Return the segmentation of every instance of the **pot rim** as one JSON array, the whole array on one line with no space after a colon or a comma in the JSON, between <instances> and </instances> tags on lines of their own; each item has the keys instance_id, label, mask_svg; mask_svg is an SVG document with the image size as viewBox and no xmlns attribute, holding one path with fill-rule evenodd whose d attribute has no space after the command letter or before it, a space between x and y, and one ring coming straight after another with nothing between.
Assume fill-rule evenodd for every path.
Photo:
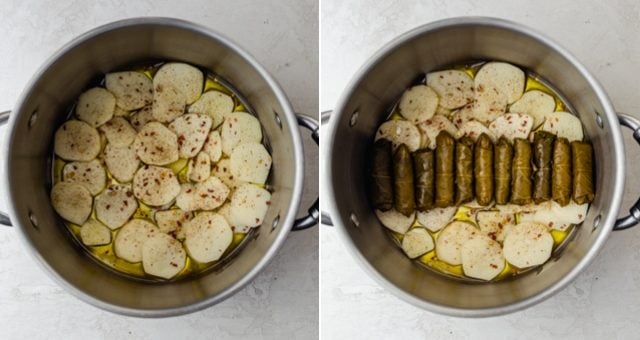
<instances>
[{"instance_id":1,"label":"pot rim","mask_svg":"<svg viewBox=\"0 0 640 340\"><path fill-rule=\"evenodd\" d=\"M27 95L32 91L35 84L41 77L58 59L80 44L106 32L124 27L152 25L169 26L193 31L218 41L232 50L254 68L269 85L283 109L281 116L286 119L286 127L293 140L294 166L294 179L291 202L280 221L280 229L274 241L259 262L238 281L218 294L191 304L161 309L141 309L119 306L91 296L68 282L51 267L30 240L20 224L14 224L23 243L41 268L61 286L78 298L83 301L104 310L123 315L139 317L165 317L181 315L196 312L223 301L233 295L255 278L262 269L270 262L281 247L290 231L298 210L302 194L304 167L300 133L294 111L286 95L278 83L254 57L228 38L214 30L196 23L170 17L137 17L112 22L94 28L76 37L64 45L47 59L31 78L20 95L13 112L19 112L23 106ZM11 181L9 177L9 156L15 132L16 115L12 114L7 124L8 132L2 148L3 152L4 184L7 191L7 212L13 224L20 220L16 213L16 208L12 199Z\"/></svg>"},{"instance_id":2,"label":"pot rim","mask_svg":"<svg viewBox=\"0 0 640 340\"><path fill-rule=\"evenodd\" d=\"M511 21L490 17L470 16L472 17L456 17L439 20L415 28L398 36L374 53L360 68L351 79L337 103L333 116L329 123L327 137L328 141L324 164L326 177L328 181L326 205L339 235L348 250L361 266L377 283L403 300L419 308L444 315L463 317L485 317L501 315L524 309L542 301L557 293L577 277L579 273L589 265L602 247L613 227L621 204L625 178L624 146L617 116L614 109L603 88L587 69L569 52L556 42L535 30ZM590 249L567 275L539 293L528 298L511 304L497 307L470 309L458 308L422 300L396 286L373 267L359 250L349 235L346 224L337 217L338 208L335 203L335 193L330 180L334 177L331 164L331 156L334 151L337 123L357 86L378 62L390 54L400 45L425 33L453 26L467 26L469 25L491 26L513 31L539 41L572 63L586 79L604 107L606 120L612 129L612 138L615 146L616 164L612 164L615 178L614 193L610 202L608 215L600 224L603 229Z\"/></svg>"}]
</instances>

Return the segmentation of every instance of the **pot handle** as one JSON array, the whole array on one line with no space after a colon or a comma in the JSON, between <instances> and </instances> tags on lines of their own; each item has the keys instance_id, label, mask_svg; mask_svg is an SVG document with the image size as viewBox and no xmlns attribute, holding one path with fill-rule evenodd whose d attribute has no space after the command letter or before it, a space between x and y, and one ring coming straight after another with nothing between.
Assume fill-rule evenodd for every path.
<instances>
[{"instance_id":1,"label":"pot handle","mask_svg":"<svg viewBox=\"0 0 640 340\"><path fill-rule=\"evenodd\" d=\"M292 231L298 231L306 229L312 227L318 223L320 214L319 209L319 198L316 198L315 202L312 205L308 210L308 214L307 216L296 219L292 228ZM296 114L298 124L303 127L308 128L311 132L311 136L317 146L319 142L319 127L318 122L314 119L308 116L300 114Z\"/></svg>"},{"instance_id":2,"label":"pot handle","mask_svg":"<svg viewBox=\"0 0 640 340\"><path fill-rule=\"evenodd\" d=\"M327 226L333 226L333 223L329 214L325 212L321 212L321 224ZM327 111L322 112L321 117L321 124L324 125L328 123L330 119L331 115L333 111L329 110Z\"/></svg>"},{"instance_id":3,"label":"pot handle","mask_svg":"<svg viewBox=\"0 0 640 340\"><path fill-rule=\"evenodd\" d=\"M0 212L0 225L8 226L12 226L10 219L6 213ZM8 121L10 116L11 111L3 111L5 112L0 112L0 126L1 126L5 125Z\"/></svg>"},{"instance_id":4,"label":"pot handle","mask_svg":"<svg viewBox=\"0 0 640 340\"><path fill-rule=\"evenodd\" d=\"M624 217L617 219L613 228L614 231L627 229L634 226L640 222L640 199L638 199L633 205L630 209L630 214ZM618 113L618 118L621 125L633 130L633 136L636 141L640 144L640 120L634 117L622 113Z\"/></svg>"}]
</instances>

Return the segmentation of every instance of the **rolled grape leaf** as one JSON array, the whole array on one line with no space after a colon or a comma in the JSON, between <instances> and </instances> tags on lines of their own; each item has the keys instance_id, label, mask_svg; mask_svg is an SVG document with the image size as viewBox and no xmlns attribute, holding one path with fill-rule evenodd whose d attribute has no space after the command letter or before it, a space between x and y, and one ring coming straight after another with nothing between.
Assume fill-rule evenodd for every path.
<instances>
[{"instance_id":1,"label":"rolled grape leaf","mask_svg":"<svg viewBox=\"0 0 640 340\"><path fill-rule=\"evenodd\" d=\"M532 151L531 144L526 139L516 138L514 141L514 155L512 169L512 183L511 202L518 205L522 205L531 203L532 193L532 179L531 181L532 169L531 163L532 157Z\"/></svg>"},{"instance_id":2,"label":"rolled grape leaf","mask_svg":"<svg viewBox=\"0 0 640 340\"><path fill-rule=\"evenodd\" d=\"M533 199L536 204L550 200L552 196L551 184L552 184L551 176L552 169L551 169L553 157L553 146L555 139L555 135L545 131L539 131L534 134L533 152L534 164L536 168L534 175L533 192Z\"/></svg>"},{"instance_id":3,"label":"rolled grape leaf","mask_svg":"<svg viewBox=\"0 0 640 340\"><path fill-rule=\"evenodd\" d=\"M573 174L573 200L578 204L592 203L594 197L593 159L593 151L591 143L585 142L574 141L571 142Z\"/></svg>"},{"instance_id":4,"label":"rolled grape leaf","mask_svg":"<svg viewBox=\"0 0 640 340\"><path fill-rule=\"evenodd\" d=\"M454 184L454 166L455 140L447 131L441 131L436 138L435 163L436 167L435 172L435 178L436 192L435 203L436 207L445 207L452 206L454 202L454 195L455 191Z\"/></svg>"},{"instance_id":5,"label":"rolled grape leaf","mask_svg":"<svg viewBox=\"0 0 640 340\"><path fill-rule=\"evenodd\" d=\"M475 193L478 204L482 206L487 206L493 201L494 179L493 169L494 165L493 158L494 155L493 144L490 138L487 134L483 133L478 138L475 145L475 165L474 169L475 181Z\"/></svg>"},{"instance_id":6,"label":"rolled grape leaf","mask_svg":"<svg viewBox=\"0 0 640 340\"><path fill-rule=\"evenodd\" d=\"M435 167L434 152L429 149L423 149L417 151L413 154L413 158L415 179L415 201L416 209L420 211L426 211L434 207L435 189Z\"/></svg>"},{"instance_id":7,"label":"rolled grape leaf","mask_svg":"<svg viewBox=\"0 0 640 340\"><path fill-rule=\"evenodd\" d=\"M413 213L415 208L414 199L414 178L413 165L410 151L407 145L401 144L394 153L393 158L394 188L395 207L397 211L406 216L408 216Z\"/></svg>"},{"instance_id":8,"label":"rolled grape leaf","mask_svg":"<svg viewBox=\"0 0 640 340\"><path fill-rule=\"evenodd\" d=\"M370 191L374 207L379 210L383 211L387 211L393 208L394 201L393 190L393 180L392 144L392 143L385 139L380 139L374 143L373 149L371 169L371 176Z\"/></svg>"},{"instance_id":9,"label":"rolled grape leaf","mask_svg":"<svg viewBox=\"0 0 640 340\"><path fill-rule=\"evenodd\" d=\"M511 187L511 177L513 153L513 148L509 142L505 137L501 137L496 144L494 151L494 157L495 195L496 204L504 205L509 202Z\"/></svg>"},{"instance_id":10,"label":"rolled grape leaf","mask_svg":"<svg viewBox=\"0 0 640 340\"><path fill-rule=\"evenodd\" d=\"M455 171L456 175L455 179L456 191L455 200L456 204L466 203L474 199L474 190L473 183L474 175L473 171L474 143L472 139L468 137L463 137L456 143L455 154Z\"/></svg>"},{"instance_id":11,"label":"rolled grape leaf","mask_svg":"<svg viewBox=\"0 0 640 340\"><path fill-rule=\"evenodd\" d=\"M554 143L553 153L552 174L552 199L560 205L565 206L570 202L572 193L572 161L570 144L566 138L557 138Z\"/></svg>"}]
</instances>

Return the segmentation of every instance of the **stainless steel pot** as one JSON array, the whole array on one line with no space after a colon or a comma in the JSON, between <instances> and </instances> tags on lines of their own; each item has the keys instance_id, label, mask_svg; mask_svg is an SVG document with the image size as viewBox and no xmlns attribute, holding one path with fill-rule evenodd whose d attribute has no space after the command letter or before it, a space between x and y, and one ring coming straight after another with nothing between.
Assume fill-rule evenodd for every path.
<instances>
[{"instance_id":1,"label":"stainless steel pot","mask_svg":"<svg viewBox=\"0 0 640 340\"><path fill-rule=\"evenodd\" d=\"M471 317L498 315L526 308L553 295L575 278L595 257L611 231L635 225L640 217L638 202L629 216L615 223L622 198L625 176L625 157L619 122L633 130L635 139L640 141L640 123L632 117L616 114L605 92L589 72L568 52L551 40L523 26L499 19L470 17L449 19L422 26L398 37L375 54L357 73L339 101L329 123L324 164L328 197L322 201L347 247L365 270L383 286L401 298L419 307L443 314ZM474 284L452 280L417 265L406 257L392 241L375 216L366 194L366 160L376 129L404 90L421 74L456 63L476 59L507 61L533 71L554 85L573 106L582 121L595 150L596 168L596 197L583 224L559 257L553 258L540 268L515 279L487 284Z\"/></svg>"},{"instance_id":2,"label":"stainless steel pot","mask_svg":"<svg viewBox=\"0 0 640 340\"><path fill-rule=\"evenodd\" d=\"M6 171L5 184L8 190L9 214L0 219L0 223L14 225L28 249L42 266L59 284L84 301L113 312L135 316L156 317L189 313L212 305L232 295L258 274L278 251L291 229L303 229L315 225L318 218L318 201L309 211L309 216L295 220L303 185L303 154L298 123L312 130L313 137L317 144L318 130L316 120L303 116L297 117L285 95L276 82L254 58L223 36L203 27L183 21L163 18L145 18L120 21L97 28L77 38L57 52L36 74L24 91L9 119L7 140L3 147L3 165ZM211 70L234 86L252 106L261 122L272 151L273 167L270 184L273 189L272 204L262 225L241 252L222 268L199 277L166 284L154 284L132 280L105 269L97 264L71 241L65 226L52 208L49 199L53 135L58 126L65 120L66 110L92 79L117 68L151 60L174 60L187 62ZM0 115L0 123L6 122L9 113Z\"/></svg>"}]
</instances>

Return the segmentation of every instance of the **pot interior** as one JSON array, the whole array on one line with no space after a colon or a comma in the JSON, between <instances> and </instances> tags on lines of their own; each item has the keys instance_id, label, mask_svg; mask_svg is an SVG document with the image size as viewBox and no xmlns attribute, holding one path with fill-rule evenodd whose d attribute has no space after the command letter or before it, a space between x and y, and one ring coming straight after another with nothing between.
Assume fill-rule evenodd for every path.
<instances>
[{"instance_id":1,"label":"pot interior","mask_svg":"<svg viewBox=\"0 0 640 340\"><path fill-rule=\"evenodd\" d=\"M6 149L8 185L13 207L12 219L45 267L67 287L82 298L101 307L121 313L148 316L180 314L201 308L226 298L254 276L275 253L286 237L298 207L302 166L296 121L288 102L277 86L252 59L226 41L199 27L183 22L164 19L134 19L112 24L88 33L67 46L44 68L24 94L12 118L12 128ZM251 106L261 122L273 159L272 172L269 179L272 203L262 226L253 232L243 250L222 267L202 275L174 282L157 284L132 280L100 266L73 242L63 222L54 211L49 200L53 134L66 118L68 108L92 81L108 72L151 61L182 61L214 72L233 86Z\"/></svg>"},{"instance_id":2,"label":"pot interior","mask_svg":"<svg viewBox=\"0 0 640 340\"><path fill-rule=\"evenodd\" d=\"M622 145L619 136L619 125L607 98L595 90L593 81L565 54L559 52L545 40L510 23L500 21L471 19L457 20L434 24L408 33L388 46L363 68L345 94L332 119L332 137L329 143L329 173L333 204L332 217L355 248L356 254L393 292L422 307L450 314L471 316L503 313L533 302L538 297L547 296L567 282L571 272L581 269L595 253L610 231L617 214L623 179ZM595 155L596 190L597 194L584 223L574 232L565 249L537 270L495 283L479 284L454 280L427 269L407 258L375 216L367 195L367 162L376 129L383 122L403 91L426 73L473 60L496 60L505 61L532 71L553 85L572 106L584 124L585 133L593 144ZM353 113L357 113L355 124L351 125Z\"/></svg>"}]
</instances>

